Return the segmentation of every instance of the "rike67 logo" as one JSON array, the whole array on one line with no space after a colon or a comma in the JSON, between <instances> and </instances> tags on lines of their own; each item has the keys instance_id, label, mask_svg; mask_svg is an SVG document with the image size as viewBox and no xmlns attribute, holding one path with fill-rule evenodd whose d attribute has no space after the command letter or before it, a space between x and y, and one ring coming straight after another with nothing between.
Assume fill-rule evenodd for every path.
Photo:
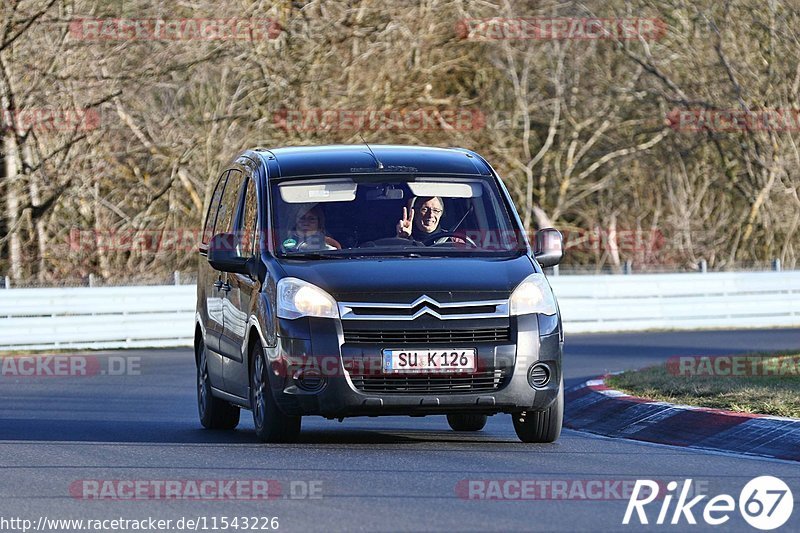
<instances>
[{"instance_id":1,"label":"rike67 logo","mask_svg":"<svg viewBox=\"0 0 800 533\"><path fill-rule=\"evenodd\" d=\"M674 525L683 523L697 525L696 513L707 525L716 526L727 523L736 509L748 524L760 530L773 530L785 524L791 516L793 509L793 495L788 485L778 478L770 476L760 476L749 481L740 492L737 502L732 495L722 494L713 497L701 504L708 495L699 495L689 499L692 487L692 479L685 479L680 489L677 481L672 481L667 484L665 494L658 493L663 485L651 480L637 480L627 506L622 523L627 525L638 520L639 524L647 525L652 518L652 514L648 517L645 507L658 500L660 504L655 524L662 525L668 523ZM673 508L672 503L676 496L677 500Z\"/></svg>"}]
</instances>

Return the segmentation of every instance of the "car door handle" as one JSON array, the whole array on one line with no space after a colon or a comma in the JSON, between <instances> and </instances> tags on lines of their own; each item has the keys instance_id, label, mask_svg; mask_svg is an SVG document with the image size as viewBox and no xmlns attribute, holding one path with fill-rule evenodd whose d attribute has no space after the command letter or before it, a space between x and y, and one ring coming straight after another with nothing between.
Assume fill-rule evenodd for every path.
<instances>
[{"instance_id":1,"label":"car door handle","mask_svg":"<svg viewBox=\"0 0 800 533\"><path fill-rule=\"evenodd\" d=\"M231 290L231 286L229 283L225 282L223 284L222 280L218 280L214 283L214 287L222 291L227 292Z\"/></svg>"}]
</instances>

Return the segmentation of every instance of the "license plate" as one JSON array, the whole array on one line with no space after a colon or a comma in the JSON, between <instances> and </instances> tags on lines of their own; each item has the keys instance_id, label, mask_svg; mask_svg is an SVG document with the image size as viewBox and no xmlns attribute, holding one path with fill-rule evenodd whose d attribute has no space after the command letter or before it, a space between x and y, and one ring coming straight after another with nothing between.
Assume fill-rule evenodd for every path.
<instances>
[{"instance_id":1,"label":"license plate","mask_svg":"<svg viewBox=\"0 0 800 533\"><path fill-rule=\"evenodd\" d=\"M443 372L474 372L476 368L476 349L459 349L383 349L383 368L386 373Z\"/></svg>"}]
</instances>

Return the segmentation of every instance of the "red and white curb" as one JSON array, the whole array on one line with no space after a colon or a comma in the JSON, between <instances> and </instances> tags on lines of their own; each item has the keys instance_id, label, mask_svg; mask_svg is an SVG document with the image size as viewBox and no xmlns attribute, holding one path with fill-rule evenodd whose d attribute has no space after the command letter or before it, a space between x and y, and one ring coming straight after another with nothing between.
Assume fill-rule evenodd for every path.
<instances>
[{"instance_id":1,"label":"red and white curb","mask_svg":"<svg viewBox=\"0 0 800 533\"><path fill-rule=\"evenodd\" d=\"M585 383L566 391L565 427L607 436L685 447L767 457L786 460L800 461L800 419L744 413L659 402L632 396L605 386L605 376Z\"/></svg>"}]
</instances>

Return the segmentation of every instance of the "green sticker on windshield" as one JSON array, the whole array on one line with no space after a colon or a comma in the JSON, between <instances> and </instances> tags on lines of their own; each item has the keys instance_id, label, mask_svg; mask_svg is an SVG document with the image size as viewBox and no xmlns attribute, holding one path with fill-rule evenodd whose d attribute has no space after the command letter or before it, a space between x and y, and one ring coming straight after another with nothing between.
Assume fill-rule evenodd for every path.
<instances>
[{"instance_id":1,"label":"green sticker on windshield","mask_svg":"<svg viewBox=\"0 0 800 533\"><path fill-rule=\"evenodd\" d=\"M298 245L296 240L292 238L289 238L284 241L283 242L283 247L289 249L294 248Z\"/></svg>"}]
</instances>

